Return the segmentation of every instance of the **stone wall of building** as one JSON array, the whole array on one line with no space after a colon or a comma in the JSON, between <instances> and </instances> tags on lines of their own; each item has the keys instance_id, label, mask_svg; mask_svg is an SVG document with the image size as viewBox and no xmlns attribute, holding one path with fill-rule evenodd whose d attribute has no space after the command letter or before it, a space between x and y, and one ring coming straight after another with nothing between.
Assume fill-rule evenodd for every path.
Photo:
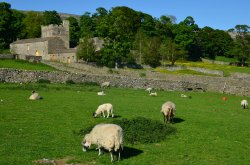
<instances>
[{"instance_id":1,"label":"stone wall of building","mask_svg":"<svg viewBox=\"0 0 250 165\"><path fill-rule=\"evenodd\" d=\"M10 50L11 49L13 54L15 54L17 51L19 55L30 55L39 56L43 56L49 53L46 51L49 50L44 48L49 46L46 45L48 45L48 41L42 41L40 42L27 43L19 44L13 44L9 45L11 46ZM20 60L21 59L25 60L25 56L20 56Z\"/></svg>"},{"instance_id":2,"label":"stone wall of building","mask_svg":"<svg viewBox=\"0 0 250 165\"><path fill-rule=\"evenodd\" d=\"M250 90L249 81L241 79L233 78L220 77L200 76L175 76L169 75L167 79L158 79L140 78L128 77L124 76L106 75L82 74L64 72L56 71L52 72L48 71L30 71L10 69L6 69L2 68L0 71L0 81L5 82L18 83L22 82L23 83L36 82L40 79L44 79L49 80L53 83L64 83L68 80L71 80L77 83L91 82L95 82L99 84L105 81L111 82L111 86L122 87L135 88L144 89L147 87L152 87L159 90L174 91L201 91L222 92L239 95L250 96Z\"/></svg>"},{"instance_id":3,"label":"stone wall of building","mask_svg":"<svg viewBox=\"0 0 250 165\"><path fill-rule=\"evenodd\" d=\"M42 38L53 37L60 37L64 42L65 48L69 49L69 21L65 20L64 20L62 25L53 25L53 24L46 26L41 26Z\"/></svg>"}]
</instances>

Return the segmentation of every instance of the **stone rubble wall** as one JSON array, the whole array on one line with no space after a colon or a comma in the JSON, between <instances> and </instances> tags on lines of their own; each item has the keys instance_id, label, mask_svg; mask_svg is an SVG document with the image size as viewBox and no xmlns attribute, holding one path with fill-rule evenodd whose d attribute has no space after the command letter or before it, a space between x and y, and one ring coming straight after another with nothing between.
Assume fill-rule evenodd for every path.
<instances>
[{"instance_id":1,"label":"stone rubble wall","mask_svg":"<svg viewBox=\"0 0 250 165\"><path fill-rule=\"evenodd\" d=\"M114 75L103 75L87 74L73 73L58 71L31 71L1 68L0 71L0 82L19 83L25 83L36 82L40 79L48 80L52 83L64 83L68 80L71 80L77 83L95 82L99 84L108 80L111 84L111 86L120 87L133 88L144 89L148 87L153 87L154 89L170 91L199 91L224 92L229 94L233 94L246 96L250 96L250 81L247 79L238 78L230 77L221 77L199 76L173 75L168 75L161 79L153 79L141 77L133 77Z\"/></svg>"}]
</instances>

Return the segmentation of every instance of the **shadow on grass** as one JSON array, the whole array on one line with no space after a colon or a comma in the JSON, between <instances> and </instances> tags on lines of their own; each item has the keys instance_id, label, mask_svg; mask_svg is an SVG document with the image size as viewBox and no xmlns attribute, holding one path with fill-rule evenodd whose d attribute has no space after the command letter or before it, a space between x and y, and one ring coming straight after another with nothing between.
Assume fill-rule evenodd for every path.
<instances>
[{"instance_id":1,"label":"shadow on grass","mask_svg":"<svg viewBox=\"0 0 250 165\"><path fill-rule=\"evenodd\" d=\"M129 147L126 147L126 145L123 149L123 150L121 158L124 159L128 159L128 158L136 156L144 152L141 150Z\"/></svg>"},{"instance_id":2,"label":"shadow on grass","mask_svg":"<svg viewBox=\"0 0 250 165\"><path fill-rule=\"evenodd\" d=\"M174 117L176 118L173 119L175 124L180 123L186 121L183 119Z\"/></svg>"},{"instance_id":3,"label":"shadow on grass","mask_svg":"<svg viewBox=\"0 0 250 165\"><path fill-rule=\"evenodd\" d=\"M114 118L121 118L121 116L119 115L114 115L113 119Z\"/></svg>"}]
</instances>

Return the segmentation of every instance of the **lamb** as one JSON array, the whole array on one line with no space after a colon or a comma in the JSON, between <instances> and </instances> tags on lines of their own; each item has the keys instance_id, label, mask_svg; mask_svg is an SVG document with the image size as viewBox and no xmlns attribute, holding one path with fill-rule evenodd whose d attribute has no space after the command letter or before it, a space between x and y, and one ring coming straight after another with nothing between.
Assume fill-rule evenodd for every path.
<instances>
[{"instance_id":1,"label":"lamb","mask_svg":"<svg viewBox=\"0 0 250 165\"><path fill-rule=\"evenodd\" d=\"M170 101L168 101L162 105L161 111L164 117L164 123L171 122L173 123L173 119L176 113L176 107L174 103Z\"/></svg>"},{"instance_id":2,"label":"lamb","mask_svg":"<svg viewBox=\"0 0 250 165\"><path fill-rule=\"evenodd\" d=\"M42 99L41 95L40 97L38 93L33 90L31 96L30 95L29 100L35 100Z\"/></svg>"},{"instance_id":3,"label":"lamb","mask_svg":"<svg viewBox=\"0 0 250 165\"><path fill-rule=\"evenodd\" d=\"M110 82L104 82L101 84L101 88L106 88L110 87Z\"/></svg>"},{"instance_id":4,"label":"lamb","mask_svg":"<svg viewBox=\"0 0 250 165\"><path fill-rule=\"evenodd\" d=\"M241 105L243 109L247 109L248 107L248 101L246 100L242 100L241 103Z\"/></svg>"},{"instance_id":5,"label":"lamb","mask_svg":"<svg viewBox=\"0 0 250 165\"><path fill-rule=\"evenodd\" d=\"M109 151L111 156L111 162L113 162L113 152L118 152L118 159L119 161L121 156L121 152L123 149L123 129L119 126L115 124L99 124L95 126L90 133L85 135L82 142L83 150L84 152L88 151L86 150L91 147L91 144L93 144L97 145L97 150L98 148L99 152L98 156L100 156L102 152L101 153L101 149L105 149Z\"/></svg>"},{"instance_id":6,"label":"lamb","mask_svg":"<svg viewBox=\"0 0 250 165\"><path fill-rule=\"evenodd\" d=\"M111 112L112 117L114 117L113 110L113 105L110 103L104 103L106 104L99 105L97 109L93 114L94 117L96 117L101 114L102 114L105 119L105 112L107 112L107 117L108 119Z\"/></svg>"},{"instance_id":7,"label":"lamb","mask_svg":"<svg viewBox=\"0 0 250 165\"><path fill-rule=\"evenodd\" d=\"M152 92L148 95L153 96L157 96L157 93L156 92Z\"/></svg>"},{"instance_id":8,"label":"lamb","mask_svg":"<svg viewBox=\"0 0 250 165\"><path fill-rule=\"evenodd\" d=\"M107 95L103 92L105 91L100 91L102 92L99 92L96 94L100 96Z\"/></svg>"},{"instance_id":9,"label":"lamb","mask_svg":"<svg viewBox=\"0 0 250 165\"><path fill-rule=\"evenodd\" d=\"M146 91L150 92L148 93L150 94L152 90L152 88L150 87L145 90Z\"/></svg>"}]
</instances>

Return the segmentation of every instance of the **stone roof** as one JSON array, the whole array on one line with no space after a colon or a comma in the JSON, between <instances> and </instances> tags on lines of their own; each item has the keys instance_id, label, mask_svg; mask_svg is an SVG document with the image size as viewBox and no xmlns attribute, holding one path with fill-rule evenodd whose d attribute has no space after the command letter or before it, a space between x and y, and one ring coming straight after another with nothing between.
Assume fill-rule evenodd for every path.
<instances>
[{"instance_id":1,"label":"stone roof","mask_svg":"<svg viewBox=\"0 0 250 165\"><path fill-rule=\"evenodd\" d=\"M42 42L51 40L56 39L54 38L61 39L58 37L48 37L44 38L38 38L24 39L15 41L12 43L10 44L22 44L29 43Z\"/></svg>"}]
</instances>

